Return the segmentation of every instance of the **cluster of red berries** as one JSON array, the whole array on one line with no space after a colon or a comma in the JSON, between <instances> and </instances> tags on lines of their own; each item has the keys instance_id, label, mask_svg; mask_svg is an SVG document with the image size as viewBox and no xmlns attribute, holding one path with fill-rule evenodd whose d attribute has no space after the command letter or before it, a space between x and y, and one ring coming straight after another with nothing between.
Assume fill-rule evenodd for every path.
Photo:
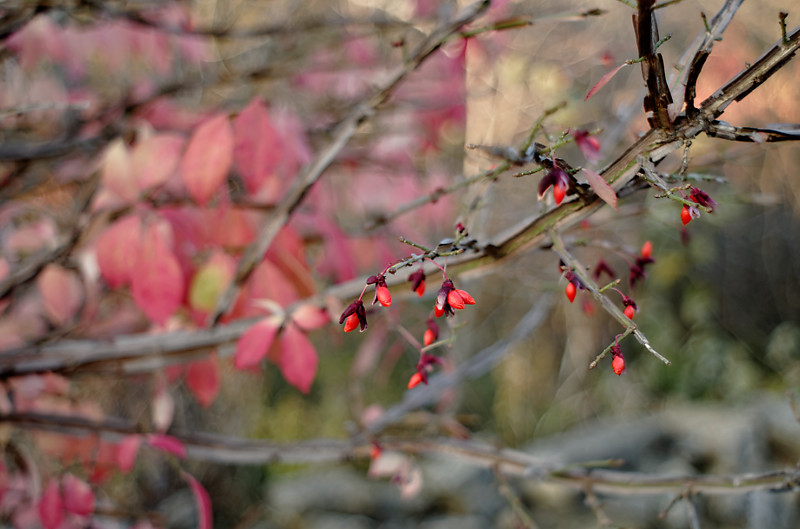
<instances>
[{"instance_id":1,"label":"cluster of red berries","mask_svg":"<svg viewBox=\"0 0 800 529\"><path fill-rule=\"evenodd\" d=\"M344 332L350 332L359 327L361 332L367 329L366 309L362 300L368 286L375 285L375 296L372 304L380 303L383 307L389 307L392 301L390 292L387 285L384 273L371 276L367 279L365 288L361 295L346 308L340 316L339 323L344 325ZM455 288L454 282L445 275L441 287L438 292L433 310L434 317L454 315L455 311L476 303L474 298L464 290ZM428 375L433 369L435 365L442 365L442 360L436 356L422 352L415 371L409 382L407 387L412 388L422 383L427 384ZM412 290L421 297L424 293L426 276L422 267L408 277L412 285ZM434 343L439 338L439 328L432 317L427 322L427 328L423 337L423 346L426 347Z\"/></svg>"}]
</instances>

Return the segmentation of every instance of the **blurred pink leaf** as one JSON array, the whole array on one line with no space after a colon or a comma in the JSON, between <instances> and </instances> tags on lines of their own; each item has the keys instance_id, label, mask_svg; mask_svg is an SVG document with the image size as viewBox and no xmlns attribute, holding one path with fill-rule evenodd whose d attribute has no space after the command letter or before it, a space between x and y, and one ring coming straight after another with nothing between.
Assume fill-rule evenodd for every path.
<instances>
[{"instance_id":1,"label":"blurred pink leaf","mask_svg":"<svg viewBox=\"0 0 800 529\"><path fill-rule=\"evenodd\" d=\"M582 170L587 179L588 183L598 196L613 208L617 209L617 195L611 186L604 180L602 176L595 172L584 167Z\"/></svg>"},{"instance_id":2,"label":"blurred pink leaf","mask_svg":"<svg viewBox=\"0 0 800 529\"><path fill-rule=\"evenodd\" d=\"M587 100L595 94L599 90L604 86L624 67L628 65L628 63L623 63L618 66L601 77L601 78L595 85L591 87L586 96L584 100Z\"/></svg>"},{"instance_id":3,"label":"blurred pink leaf","mask_svg":"<svg viewBox=\"0 0 800 529\"><path fill-rule=\"evenodd\" d=\"M97 259L101 274L111 288L115 288L130 283L135 268L136 256L140 252L141 238L141 222L138 216L131 215L118 220L104 231L97 240L96 245Z\"/></svg>"},{"instance_id":4,"label":"blurred pink leaf","mask_svg":"<svg viewBox=\"0 0 800 529\"><path fill-rule=\"evenodd\" d=\"M44 529L55 529L59 527L64 519L64 505L60 490L59 484L56 479L51 478L44 490L38 505L39 518Z\"/></svg>"},{"instance_id":5,"label":"blurred pink leaf","mask_svg":"<svg viewBox=\"0 0 800 529\"><path fill-rule=\"evenodd\" d=\"M138 255L132 256L128 254L128 259L136 262L135 270L132 280L132 290L133 298L136 303L150 319L159 324L163 324L180 306L183 300L184 288L183 273L175 256L167 243L167 235L166 230L169 225L163 222L153 222L148 226L144 235Z\"/></svg>"},{"instance_id":6,"label":"blurred pink leaf","mask_svg":"<svg viewBox=\"0 0 800 529\"><path fill-rule=\"evenodd\" d=\"M48 317L55 326L60 326L72 320L83 302L84 296L83 284L77 275L56 264L48 264L41 272L36 281Z\"/></svg>"},{"instance_id":7,"label":"blurred pink leaf","mask_svg":"<svg viewBox=\"0 0 800 529\"><path fill-rule=\"evenodd\" d=\"M163 376L158 376L156 382L155 393L151 405L152 420L156 430L163 432L167 430L171 424L174 416L175 407L175 403L170 393L165 380Z\"/></svg>"},{"instance_id":8,"label":"blurred pink leaf","mask_svg":"<svg viewBox=\"0 0 800 529\"><path fill-rule=\"evenodd\" d=\"M273 125L266 107L260 97L255 97L249 105L243 109L234 122L235 139L234 158L237 167L250 194L255 194L271 179L278 185L276 171L277 167L285 153L282 148L282 140ZM268 199L274 199L278 189L273 189L268 195Z\"/></svg>"},{"instance_id":9,"label":"blurred pink leaf","mask_svg":"<svg viewBox=\"0 0 800 529\"><path fill-rule=\"evenodd\" d=\"M326 310L312 303L302 303L291 313L291 321L304 331L309 331L323 326L331 320Z\"/></svg>"},{"instance_id":10,"label":"blurred pink leaf","mask_svg":"<svg viewBox=\"0 0 800 529\"><path fill-rule=\"evenodd\" d=\"M181 176L192 198L200 205L206 205L226 180L233 161L234 135L227 115L219 114L200 125L192 136L180 163Z\"/></svg>"},{"instance_id":11,"label":"blurred pink leaf","mask_svg":"<svg viewBox=\"0 0 800 529\"><path fill-rule=\"evenodd\" d=\"M147 434L147 441L152 447L164 452L172 454L180 458L186 458L186 449L183 443L175 437L163 434Z\"/></svg>"},{"instance_id":12,"label":"blurred pink leaf","mask_svg":"<svg viewBox=\"0 0 800 529\"><path fill-rule=\"evenodd\" d=\"M318 364L318 355L313 345L303 332L295 324L287 324L280 337L281 348L280 355L280 369L285 379L304 393L308 393L316 375Z\"/></svg>"},{"instance_id":13,"label":"blurred pink leaf","mask_svg":"<svg viewBox=\"0 0 800 529\"><path fill-rule=\"evenodd\" d=\"M89 484L70 473L66 473L62 478L62 486L64 494L64 507L67 511L78 515L85 516L90 514L94 511L95 503L95 496Z\"/></svg>"},{"instance_id":14,"label":"blurred pink leaf","mask_svg":"<svg viewBox=\"0 0 800 529\"><path fill-rule=\"evenodd\" d=\"M103 185L111 191L125 203L132 203L137 200L139 192L139 188L137 184L136 177L132 169L131 156L127 146L121 138L116 138L109 146L106 150L103 158L102 181Z\"/></svg>"},{"instance_id":15,"label":"blurred pink leaf","mask_svg":"<svg viewBox=\"0 0 800 529\"><path fill-rule=\"evenodd\" d=\"M189 485L193 493L197 508L198 516L197 529L212 529L212 509L210 497L205 489L195 477L183 471L182 475Z\"/></svg>"},{"instance_id":16,"label":"blurred pink leaf","mask_svg":"<svg viewBox=\"0 0 800 529\"><path fill-rule=\"evenodd\" d=\"M281 323L280 317L271 316L261 320L256 323L245 332L238 341L234 359L234 364L237 369L243 369L256 366L266 357L280 327Z\"/></svg>"},{"instance_id":17,"label":"blurred pink leaf","mask_svg":"<svg viewBox=\"0 0 800 529\"><path fill-rule=\"evenodd\" d=\"M186 376L186 382L188 387L198 401L202 406L207 407L211 405L218 394L220 387L220 376L218 363L216 355L212 354L208 359L194 362L189 365Z\"/></svg>"},{"instance_id":18,"label":"blurred pink leaf","mask_svg":"<svg viewBox=\"0 0 800 529\"><path fill-rule=\"evenodd\" d=\"M161 186L176 172L186 140L182 137L174 134L158 134L143 140L134 147L131 154L132 171L136 178L139 190L144 191Z\"/></svg>"},{"instance_id":19,"label":"blurred pink leaf","mask_svg":"<svg viewBox=\"0 0 800 529\"><path fill-rule=\"evenodd\" d=\"M122 439L122 441L118 444L117 449L116 461L119 468L123 473L128 473L134 466L138 453L141 442L141 436L137 435L129 435Z\"/></svg>"}]
</instances>

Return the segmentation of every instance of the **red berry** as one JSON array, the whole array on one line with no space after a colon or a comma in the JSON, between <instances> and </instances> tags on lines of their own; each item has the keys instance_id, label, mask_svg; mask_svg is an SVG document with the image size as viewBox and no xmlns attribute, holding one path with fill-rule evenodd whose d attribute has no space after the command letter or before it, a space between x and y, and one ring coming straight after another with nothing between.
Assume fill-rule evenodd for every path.
<instances>
[{"instance_id":1,"label":"red berry","mask_svg":"<svg viewBox=\"0 0 800 529\"><path fill-rule=\"evenodd\" d=\"M379 286L376 290L376 296L378 301L385 307L389 307L392 301L391 296L389 289L385 286Z\"/></svg>"},{"instance_id":2,"label":"red berry","mask_svg":"<svg viewBox=\"0 0 800 529\"><path fill-rule=\"evenodd\" d=\"M576 296L577 290L577 289L574 283L570 282L568 282L566 286L565 293L571 304L573 302Z\"/></svg>"},{"instance_id":3,"label":"red berry","mask_svg":"<svg viewBox=\"0 0 800 529\"><path fill-rule=\"evenodd\" d=\"M448 294L447 301L452 308L457 310L461 310L465 307L465 303L458 290L451 290Z\"/></svg>"},{"instance_id":4,"label":"red berry","mask_svg":"<svg viewBox=\"0 0 800 529\"><path fill-rule=\"evenodd\" d=\"M651 257L652 251L652 244L648 239L643 245L641 249L641 257L646 259Z\"/></svg>"},{"instance_id":5,"label":"red berry","mask_svg":"<svg viewBox=\"0 0 800 529\"><path fill-rule=\"evenodd\" d=\"M475 300L470 294L465 291L460 289L456 289L455 292L459 293L458 294L461 298L464 304L467 304L472 305L476 303Z\"/></svg>"},{"instance_id":6,"label":"red berry","mask_svg":"<svg viewBox=\"0 0 800 529\"><path fill-rule=\"evenodd\" d=\"M408 388L411 389L423 382L423 378L421 374L419 372L415 372L411 377L408 383Z\"/></svg>"},{"instance_id":7,"label":"red berry","mask_svg":"<svg viewBox=\"0 0 800 529\"><path fill-rule=\"evenodd\" d=\"M633 306L630 305L625 307L624 312L625 316L632 320L633 320L635 314L635 310Z\"/></svg>"},{"instance_id":8,"label":"red berry","mask_svg":"<svg viewBox=\"0 0 800 529\"><path fill-rule=\"evenodd\" d=\"M556 205L560 205L564 198L567 190L565 186L561 185L560 183L556 183L553 187L553 195Z\"/></svg>"},{"instance_id":9,"label":"red berry","mask_svg":"<svg viewBox=\"0 0 800 529\"><path fill-rule=\"evenodd\" d=\"M357 314L352 314L346 319L344 327L344 332L350 332L357 328L360 324Z\"/></svg>"},{"instance_id":10,"label":"red berry","mask_svg":"<svg viewBox=\"0 0 800 529\"><path fill-rule=\"evenodd\" d=\"M684 205L681 211L681 218L683 225L687 225L692 219L692 215L689 206L685 205Z\"/></svg>"},{"instance_id":11,"label":"red berry","mask_svg":"<svg viewBox=\"0 0 800 529\"><path fill-rule=\"evenodd\" d=\"M444 314L444 310L442 307L441 310L438 306L434 306L434 314L437 318L443 315Z\"/></svg>"},{"instance_id":12,"label":"red berry","mask_svg":"<svg viewBox=\"0 0 800 529\"><path fill-rule=\"evenodd\" d=\"M382 450L380 446L376 444L373 444L371 448L370 454L370 458L373 460L377 459L382 454Z\"/></svg>"},{"instance_id":13,"label":"red berry","mask_svg":"<svg viewBox=\"0 0 800 529\"><path fill-rule=\"evenodd\" d=\"M416 290L417 293L419 297L422 297L424 294L426 286L425 281L421 281L419 285Z\"/></svg>"},{"instance_id":14,"label":"red berry","mask_svg":"<svg viewBox=\"0 0 800 529\"><path fill-rule=\"evenodd\" d=\"M424 346L427 346L431 344L435 341L436 337L434 331L431 329L427 329L424 334L423 338L423 342Z\"/></svg>"},{"instance_id":15,"label":"red berry","mask_svg":"<svg viewBox=\"0 0 800 529\"><path fill-rule=\"evenodd\" d=\"M612 362L612 368L615 374L620 375L624 372L625 368L625 363L624 358L620 355L614 355Z\"/></svg>"}]
</instances>

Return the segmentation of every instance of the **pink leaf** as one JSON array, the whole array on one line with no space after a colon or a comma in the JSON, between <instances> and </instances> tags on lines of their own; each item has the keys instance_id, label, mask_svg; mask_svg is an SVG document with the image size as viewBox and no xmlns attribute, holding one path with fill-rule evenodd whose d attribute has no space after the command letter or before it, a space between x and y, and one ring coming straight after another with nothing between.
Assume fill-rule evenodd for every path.
<instances>
[{"instance_id":1,"label":"pink leaf","mask_svg":"<svg viewBox=\"0 0 800 529\"><path fill-rule=\"evenodd\" d=\"M584 100L587 100L595 94L599 90L604 86L624 67L628 65L628 63L623 63L618 66L601 77L601 78L595 85L591 87L586 96Z\"/></svg>"},{"instance_id":2,"label":"pink leaf","mask_svg":"<svg viewBox=\"0 0 800 529\"><path fill-rule=\"evenodd\" d=\"M303 332L296 325L290 324L285 327L280 339L281 344L280 363L281 372L287 381L304 393L308 393L316 375L318 363L318 355L313 345Z\"/></svg>"},{"instance_id":3,"label":"pink leaf","mask_svg":"<svg viewBox=\"0 0 800 529\"><path fill-rule=\"evenodd\" d=\"M136 176L139 190L144 191L163 185L176 171L185 142L183 137L171 134L159 134L146 139L136 145L131 154L131 160L133 172Z\"/></svg>"},{"instance_id":4,"label":"pink leaf","mask_svg":"<svg viewBox=\"0 0 800 529\"><path fill-rule=\"evenodd\" d=\"M617 195L613 189L604 179L601 175L589 169L583 168L583 172L589 184L598 196L613 208L617 209Z\"/></svg>"},{"instance_id":5,"label":"pink leaf","mask_svg":"<svg viewBox=\"0 0 800 529\"><path fill-rule=\"evenodd\" d=\"M95 496L89 484L70 473L62 476L62 486L64 493L64 506L67 511L78 515L85 516L90 514L94 511L95 503Z\"/></svg>"},{"instance_id":6,"label":"pink leaf","mask_svg":"<svg viewBox=\"0 0 800 529\"><path fill-rule=\"evenodd\" d=\"M186 379L187 385L198 401L202 406L207 407L211 405L215 399L220 389L220 377L217 356L212 354L207 360L198 361L190 364L187 372Z\"/></svg>"},{"instance_id":7,"label":"pink leaf","mask_svg":"<svg viewBox=\"0 0 800 529\"><path fill-rule=\"evenodd\" d=\"M84 300L82 283L76 274L67 270L56 264L48 264L37 278L37 286L42 297L45 310L53 325L60 326L73 319Z\"/></svg>"},{"instance_id":8,"label":"pink leaf","mask_svg":"<svg viewBox=\"0 0 800 529\"><path fill-rule=\"evenodd\" d=\"M151 411L153 423L156 429L161 432L166 431L171 424L174 416L175 406L174 400L169 392L166 381L163 376L157 379L155 391L153 398Z\"/></svg>"},{"instance_id":9,"label":"pink leaf","mask_svg":"<svg viewBox=\"0 0 800 529\"><path fill-rule=\"evenodd\" d=\"M157 323L162 324L175 312L182 303L184 291L183 273L174 254L167 243L167 232L168 224L154 222L147 229L143 238L140 250L136 259L136 266L132 281L132 292L134 300L150 319Z\"/></svg>"},{"instance_id":10,"label":"pink leaf","mask_svg":"<svg viewBox=\"0 0 800 529\"><path fill-rule=\"evenodd\" d=\"M212 529L212 507L210 497L205 489L195 477L183 471L182 475L189 485L193 493L197 508L198 516L197 529Z\"/></svg>"},{"instance_id":11,"label":"pink leaf","mask_svg":"<svg viewBox=\"0 0 800 529\"><path fill-rule=\"evenodd\" d=\"M116 462L120 470L124 473L128 473L134 466L138 453L141 442L141 436L137 435L128 435L119 444L117 448Z\"/></svg>"},{"instance_id":12,"label":"pink leaf","mask_svg":"<svg viewBox=\"0 0 800 529\"><path fill-rule=\"evenodd\" d=\"M117 138L109 146L105 152L103 161L102 178L103 185L126 203L132 203L136 201L138 197L138 189L135 176L132 170L130 154L126 145L121 138Z\"/></svg>"},{"instance_id":13,"label":"pink leaf","mask_svg":"<svg viewBox=\"0 0 800 529\"><path fill-rule=\"evenodd\" d=\"M330 318L326 310L312 303L303 303L292 312L291 316L292 322L305 331L309 331L321 327L329 322Z\"/></svg>"},{"instance_id":14,"label":"pink leaf","mask_svg":"<svg viewBox=\"0 0 800 529\"><path fill-rule=\"evenodd\" d=\"M280 327L281 320L280 317L271 316L261 320L248 329L241 337L238 342L234 360L234 364L237 369L243 369L256 366L266 357Z\"/></svg>"},{"instance_id":15,"label":"pink leaf","mask_svg":"<svg viewBox=\"0 0 800 529\"><path fill-rule=\"evenodd\" d=\"M48 483L43 492L38 505L38 509L40 520L44 529L56 529L62 522L64 518L64 506L58 482L56 479L51 479Z\"/></svg>"},{"instance_id":16,"label":"pink leaf","mask_svg":"<svg viewBox=\"0 0 800 529\"><path fill-rule=\"evenodd\" d=\"M273 184L266 198L273 199L277 193L277 181L275 172L285 153L282 147L282 140L273 125L266 107L259 97L255 97L248 106L243 109L234 122L235 138L234 159L237 167L243 178L249 194L254 194L265 185L268 181L272 180Z\"/></svg>"},{"instance_id":17,"label":"pink leaf","mask_svg":"<svg viewBox=\"0 0 800 529\"><path fill-rule=\"evenodd\" d=\"M141 236L141 222L137 216L128 216L116 221L101 234L96 243L97 259L101 274L110 287L114 288L130 283L135 269L135 256L140 252Z\"/></svg>"},{"instance_id":18,"label":"pink leaf","mask_svg":"<svg viewBox=\"0 0 800 529\"><path fill-rule=\"evenodd\" d=\"M147 434L147 441L152 447L164 452L172 454L180 458L186 458L186 449L183 443L175 437L163 434Z\"/></svg>"},{"instance_id":19,"label":"pink leaf","mask_svg":"<svg viewBox=\"0 0 800 529\"><path fill-rule=\"evenodd\" d=\"M222 113L199 125L189 142L180 164L181 176L192 198L200 205L206 205L224 183L232 164L234 140L232 128L227 116Z\"/></svg>"}]
</instances>

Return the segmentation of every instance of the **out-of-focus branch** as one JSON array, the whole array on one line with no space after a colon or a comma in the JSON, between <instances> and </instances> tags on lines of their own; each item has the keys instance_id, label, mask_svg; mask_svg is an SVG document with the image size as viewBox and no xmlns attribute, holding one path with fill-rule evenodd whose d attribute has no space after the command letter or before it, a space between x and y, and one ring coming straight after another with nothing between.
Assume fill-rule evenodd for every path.
<instances>
[{"instance_id":1,"label":"out-of-focus branch","mask_svg":"<svg viewBox=\"0 0 800 529\"><path fill-rule=\"evenodd\" d=\"M650 126L669 130L672 126L667 106L673 101L666 78L662 54L655 52L660 40L657 23L653 10L654 0L638 0L638 14L633 17L634 26L636 34L639 56L642 60L642 73L648 92L644 99L644 111L653 113L648 119Z\"/></svg>"},{"instance_id":2,"label":"out-of-focus branch","mask_svg":"<svg viewBox=\"0 0 800 529\"><path fill-rule=\"evenodd\" d=\"M398 85L453 34L466 24L478 17L489 5L488 0L482 0L467 8L452 20L440 26L421 42L405 62L394 71L383 84L369 99L356 107L334 132L332 141L320 151L304 172L295 182L285 198L267 220L253 244L248 247L242 256L231 284L220 297L210 320L215 325L232 304L239 290L260 261L279 231L288 221L292 213L301 203L308 192L346 145L361 125L371 117L382 103L386 101Z\"/></svg>"},{"instance_id":3,"label":"out-of-focus branch","mask_svg":"<svg viewBox=\"0 0 800 529\"><path fill-rule=\"evenodd\" d=\"M436 454L454 457L480 467L495 469L503 474L563 485L579 490L627 496L671 493L679 495L690 489L692 494L727 495L744 494L756 491L789 491L800 487L800 470L793 468L760 473L732 475L689 475L667 476L596 468L595 464L556 465L551 458L544 460L522 451L497 447L480 441L445 438L404 438L382 437L378 440L383 449L411 454ZM360 442L332 439L314 439L288 443L283 443L212 434L173 430L167 433L183 443L189 458L220 464L246 465L284 463L297 464L315 464L368 458L373 446L371 441ZM74 435L104 435L112 442L126 435L148 435L132 423L121 419L89 420L82 417L28 413L0 414L0 422L27 428Z\"/></svg>"}]
</instances>

